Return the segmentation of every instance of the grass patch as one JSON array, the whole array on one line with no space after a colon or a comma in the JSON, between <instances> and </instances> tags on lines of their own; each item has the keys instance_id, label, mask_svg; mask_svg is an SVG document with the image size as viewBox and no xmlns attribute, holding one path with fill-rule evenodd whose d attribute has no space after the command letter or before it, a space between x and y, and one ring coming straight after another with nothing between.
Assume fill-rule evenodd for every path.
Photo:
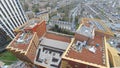
<instances>
[{"instance_id":1,"label":"grass patch","mask_svg":"<svg viewBox=\"0 0 120 68\"><path fill-rule=\"evenodd\" d=\"M11 53L7 51L0 53L0 60L2 61L7 65L9 65L17 61L17 58Z\"/></svg>"}]
</instances>

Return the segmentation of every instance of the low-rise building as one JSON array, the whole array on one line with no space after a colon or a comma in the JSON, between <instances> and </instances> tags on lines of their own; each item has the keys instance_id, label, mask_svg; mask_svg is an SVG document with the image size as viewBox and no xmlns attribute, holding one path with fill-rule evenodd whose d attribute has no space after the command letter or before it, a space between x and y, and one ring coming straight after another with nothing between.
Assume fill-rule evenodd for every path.
<instances>
[{"instance_id":1,"label":"low-rise building","mask_svg":"<svg viewBox=\"0 0 120 68\"><path fill-rule=\"evenodd\" d=\"M10 51L21 60L22 60L38 67L39 68L87 68L85 67L94 68L107 68L111 67L109 65L108 51L107 49L108 44L106 43L108 38L112 36L113 36L112 32L104 25L103 24L100 20L96 19L91 19L86 18L82 19L78 29L76 30L74 38L68 35L56 33L54 32L46 31L46 28L45 21L38 20L31 20L31 23L24 25L24 27L20 28L21 30L13 40L8 46L7 49ZM112 59L111 57L110 59Z\"/></svg>"},{"instance_id":2,"label":"low-rise building","mask_svg":"<svg viewBox=\"0 0 120 68\"><path fill-rule=\"evenodd\" d=\"M75 34L75 36L72 40L70 44L62 56L61 68L87 68L85 67L94 68L109 68L109 63L108 54L106 42L106 38L109 37L109 34L104 34L104 30L107 30L104 28L103 30L102 26L103 28L102 24L100 27L100 23L97 22L97 23L93 25L92 23L91 25L91 20L92 22L97 20L93 19L82 19L81 24L77 30ZM98 30L100 30L99 32L98 34Z\"/></svg>"},{"instance_id":3,"label":"low-rise building","mask_svg":"<svg viewBox=\"0 0 120 68\"><path fill-rule=\"evenodd\" d=\"M29 11L25 12L25 13L28 19L31 19L35 17L35 13L31 11Z\"/></svg>"},{"instance_id":4,"label":"low-rise building","mask_svg":"<svg viewBox=\"0 0 120 68\"><path fill-rule=\"evenodd\" d=\"M58 25L59 28L68 30L72 31L70 30L76 29L72 27L72 23L71 22L61 21L54 20L50 20L49 22L49 26L54 27L56 25Z\"/></svg>"},{"instance_id":5,"label":"low-rise building","mask_svg":"<svg viewBox=\"0 0 120 68\"><path fill-rule=\"evenodd\" d=\"M23 61L30 63L37 66L39 68L39 67L41 68L41 67L45 68L58 67L60 66L61 58L62 55L64 51L65 51L71 40L71 36L64 35L52 32L47 32L46 30L46 26L45 21L43 21L39 19L32 19L26 24L25 24L17 29L17 34L16 36L12 41L7 47L7 49L11 52L18 58Z\"/></svg>"},{"instance_id":6,"label":"low-rise building","mask_svg":"<svg viewBox=\"0 0 120 68\"><path fill-rule=\"evenodd\" d=\"M47 21L46 22L46 24L49 20L49 16L48 11L41 11L43 12L36 13L36 15L35 16L41 20Z\"/></svg>"},{"instance_id":7,"label":"low-rise building","mask_svg":"<svg viewBox=\"0 0 120 68\"><path fill-rule=\"evenodd\" d=\"M119 23L117 24L113 24L109 27L114 31L120 31L120 24Z\"/></svg>"},{"instance_id":8,"label":"low-rise building","mask_svg":"<svg viewBox=\"0 0 120 68\"><path fill-rule=\"evenodd\" d=\"M32 19L32 21L31 19L27 25L22 28L21 29L21 30L11 42L7 47L8 50L10 51L17 57L21 60L24 61L31 63L34 63L34 60L37 48L38 48L39 40L39 38L43 36L46 31L46 26L45 21L42 21L38 19Z\"/></svg>"},{"instance_id":9,"label":"low-rise building","mask_svg":"<svg viewBox=\"0 0 120 68\"><path fill-rule=\"evenodd\" d=\"M40 66L38 67L51 68L60 68L61 58L62 55L68 46L71 40L70 38L62 35L49 32L47 32L44 37L41 38L41 42L39 43L39 47L36 53L36 57L34 61L36 65Z\"/></svg>"}]
</instances>

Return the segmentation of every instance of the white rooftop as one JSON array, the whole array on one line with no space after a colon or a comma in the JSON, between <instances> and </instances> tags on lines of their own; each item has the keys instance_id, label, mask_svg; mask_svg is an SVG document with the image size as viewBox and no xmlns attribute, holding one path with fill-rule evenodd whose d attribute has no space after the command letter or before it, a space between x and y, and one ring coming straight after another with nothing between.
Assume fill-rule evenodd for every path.
<instances>
[{"instance_id":1,"label":"white rooftop","mask_svg":"<svg viewBox=\"0 0 120 68\"><path fill-rule=\"evenodd\" d=\"M112 24L111 27L112 28L116 29L120 29L120 24Z\"/></svg>"},{"instance_id":2,"label":"white rooftop","mask_svg":"<svg viewBox=\"0 0 120 68\"><path fill-rule=\"evenodd\" d=\"M37 25L37 23L33 23L35 24L30 24L32 25L28 26L32 28Z\"/></svg>"},{"instance_id":3,"label":"white rooftop","mask_svg":"<svg viewBox=\"0 0 120 68\"><path fill-rule=\"evenodd\" d=\"M82 26L81 28L76 31L76 33L81 34L88 37L93 38L94 36L94 31L93 33L94 29L93 27Z\"/></svg>"},{"instance_id":4,"label":"white rooftop","mask_svg":"<svg viewBox=\"0 0 120 68\"><path fill-rule=\"evenodd\" d=\"M68 48L69 43L57 40L56 40L45 38L44 37L41 43L43 45L44 45L56 48L64 50L66 50L67 46Z\"/></svg>"}]
</instances>

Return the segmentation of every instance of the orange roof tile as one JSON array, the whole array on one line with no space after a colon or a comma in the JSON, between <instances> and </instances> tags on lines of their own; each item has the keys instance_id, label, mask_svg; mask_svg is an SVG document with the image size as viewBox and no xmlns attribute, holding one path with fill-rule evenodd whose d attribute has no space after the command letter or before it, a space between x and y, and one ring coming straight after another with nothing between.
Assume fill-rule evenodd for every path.
<instances>
[{"instance_id":1,"label":"orange roof tile","mask_svg":"<svg viewBox=\"0 0 120 68\"><path fill-rule=\"evenodd\" d=\"M97 49L95 54L91 52L87 49L84 47L83 47L81 52L79 52L72 48L72 45L65 56L71 58L80 60L92 63L100 65L104 65L105 67L105 64L103 64L103 58L102 58L104 53L103 53L101 49L104 45L103 40L103 38L99 36L95 36L95 37L94 41L93 39L94 43L92 42L88 45L95 46L96 44L100 44L100 46L95 48L97 48ZM77 40L76 39L74 43L76 43Z\"/></svg>"},{"instance_id":2,"label":"orange roof tile","mask_svg":"<svg viewBox=\"0 0 120 68\"><path fill-rule=\"evenodd\" d=\"M28 42L29 43L23 43L25 42L21 43L17 43L18 38L20 37L21 33L15 38L17 39L13 40L13 42L10 46L10 47L17 48L20 50L26 51L28 46L29 46L30 39ZM31 36L33 36L32 32L30 35L30 33L28 34L27 32L24 38L26 39L30 37ZM32 38L31 37L31 39L32 39ZM25 41L25 40L24 39L24 41Z\"/></svg>"}]
</instances>

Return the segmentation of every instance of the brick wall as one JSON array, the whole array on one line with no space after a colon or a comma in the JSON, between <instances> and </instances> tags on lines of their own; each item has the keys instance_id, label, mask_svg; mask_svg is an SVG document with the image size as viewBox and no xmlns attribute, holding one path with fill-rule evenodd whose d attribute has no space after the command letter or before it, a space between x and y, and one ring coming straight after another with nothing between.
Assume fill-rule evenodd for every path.
<instances>
[{"instance_id":1,"label":"brick wall","mask_svg":"<svg viewBox=\"0 0 120 68\"><path fill-rule=\"evenodd\" d=\"M71 61L70 60L62 59L61 67L59 68L97 68L95 67L84 64Z\"/></svg>"},{"instance_id":2,"label":"brick wall","mask_svg":"<svg viewBox=\"0 0 120 68\"><path fill-rule=\"evenodd\" d=\"M36 65L37 68L45 68L47 67L43 67L39 65Z\"/></svg>"},{"instance_id":3,"label":"brick wall","mask_svg":"<svg viewBox=\"0 0 120 68\"><path fill-rule=\"evenodd\" d=\"M39 38L43 36L43 35L46 31L46 22L44 21L38 24L32 29L34 31L32 32L37 32L37 34Z\"/></svg>"},{"instance_id":4,"label":"brick wall","mask_svg":"<svg viewBox=\"0 0 120 68\"><path fill-rule=\"evenodd\" d=\"M88 40L88 37L86 37L82 35L75 33L75 39L81 41Z\"/></svg>"},{"instance_id":5,"label":"brick wall","mask_svg":"<svg viewBox=\"0 0 120 68\"><path fill-rule=\"evenodd\" d=\"M34 61L34 59L36 55L36 52L38 47L39 41L39 39L36 33L34 37L32 40L32 42L28 51L26 55L33 63Z\"/></svg>"},{"instance_id":6,"label":"brick wall","mask_svg":"<svg viewBox=\"0 0 120 68\"><path fill-rule=\"evenodd\" d=\"M69 42L71 42L71 38L63 35L56 34L48 32L47 32L45 36L46 37L52 39L62 41L71 43Z\"/></svg>"},{"instance_id":7,"label":"brick wall","mask_svg":"<svg viewBox=\"0 0 120 68\"><path fill-rule=\"evenodd\" d=\"M75 40L78 40L84 42L82 41L87 41L87 45L88 44L92 41L94 40L92 39L87 37L80 34L75 33Z\"/></svg>"},{"instance_id":8,"label":"brick wall","mask_svg":"<svg viewBox=\"0 0 120 68\"><path fill-rule=\"evenodd\" d=\"M111 67L115 66L114 65L113 58L112 60L112 55L108 49L108 54Z\"/></svg>"},{"instance_id":9,"label":"brick wall","mask_svg":"<svg viewBox=\"0 0 120 68\"><path fill-rule=\"evenodd\" d=\"M106 36L108 38L112 37L112 35L109 35L99 31L95 31L95 35Z\"/></svg>"},{"instance_id":10,"label":"brick wall","mask_svg":"<svg viewBox=\"0 0 120 68\"><path fill-rule=\"evenodd\" d=\"M32 63L29 58L25 55L23 54L25 53L20 53L20 51L16 52L18 51L12 50L8 50L11 52L18 58L23 61L27 62Z\"/></svg>"}]
</instances>

